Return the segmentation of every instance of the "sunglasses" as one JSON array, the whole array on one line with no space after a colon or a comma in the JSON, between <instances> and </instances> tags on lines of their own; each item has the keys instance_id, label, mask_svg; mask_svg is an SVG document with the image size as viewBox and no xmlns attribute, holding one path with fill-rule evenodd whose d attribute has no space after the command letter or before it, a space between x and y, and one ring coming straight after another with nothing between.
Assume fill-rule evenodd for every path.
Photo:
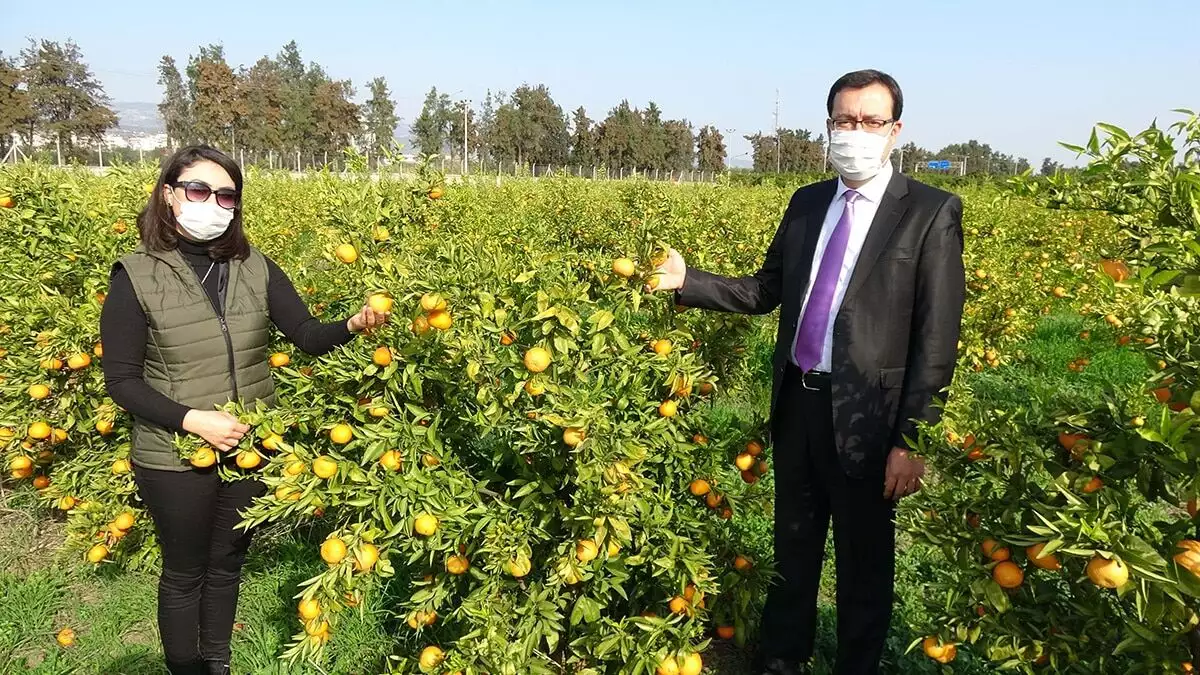
<instances>
[{"instance_id":1,"label":"sunglasses","mask_svg":"<svg viewBox=\"0 0 1200 675\"><path fill-rule=\"evenodd\" d=\"M237 208L239 201L239 194L236 190L225 188L214 190L208 185L201 181L184 181L169 184L174 188L183 189L186 199L191 202L206 202L212 194L216 195L216 203L219 207L229 210Z\"/></svg>"}]
</instances>

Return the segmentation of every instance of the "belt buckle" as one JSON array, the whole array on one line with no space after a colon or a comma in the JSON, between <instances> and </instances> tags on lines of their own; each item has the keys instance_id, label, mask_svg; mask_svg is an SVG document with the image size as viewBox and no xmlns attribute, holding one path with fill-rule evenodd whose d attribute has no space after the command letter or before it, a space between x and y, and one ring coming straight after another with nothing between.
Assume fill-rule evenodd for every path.
<instances>
[{"instance_id":1,"label":"belt buckle","mask_svg":"<svg viewBox=\"0 0 1200 675\"><path fill-rule=\"evenodd\" d=\"M807 379L810 374L816 374L815 371L806 371L801 374L801 383L803 388L808 391L819 391L819 387L814 387L809 385Z\"/></svg>"}]
</instances>

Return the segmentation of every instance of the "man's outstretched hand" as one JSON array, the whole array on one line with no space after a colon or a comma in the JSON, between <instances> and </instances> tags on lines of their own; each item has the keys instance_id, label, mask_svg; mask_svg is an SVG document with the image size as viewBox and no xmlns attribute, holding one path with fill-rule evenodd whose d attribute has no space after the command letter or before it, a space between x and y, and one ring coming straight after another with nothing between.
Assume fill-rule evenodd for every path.
<instances>
[{"instance_id":1,"label":"man's outstretched hand","mask_svg":"<svg viewBox=\"0 0 1200 675\"><path fill-rule=\"evenodd\" d=\"M673 291L683 287L687 269L684 259L679 252L672 248L668 252L667 260L655 270L646 286L646 291Z\"/></svg>"}]
</instances>

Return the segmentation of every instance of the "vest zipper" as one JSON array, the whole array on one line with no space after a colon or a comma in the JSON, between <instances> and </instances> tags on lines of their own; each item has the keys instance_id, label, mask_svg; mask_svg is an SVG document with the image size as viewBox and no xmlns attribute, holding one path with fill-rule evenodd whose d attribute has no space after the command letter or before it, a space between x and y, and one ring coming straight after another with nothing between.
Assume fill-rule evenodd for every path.
<instances>
[{"instance_id":1,"label":"vest zipper","mask_svg":"<svg viewBox=\"0 0 1200 675\"><path fill-rule=\"evenodd\" d=\"M225 298L222 292L224 286L228 281L229 268L225 262L218 266L218 296L214 311L218 320L227 349L228 361L228 370L231 380L233 400L240 402L236 372L236 365L235 354L225 315ZM192 271L199 286L201 295L208 297L208 293L203 284L203 279L180 252L176 250L177 257Z\"/></svg>"},{"instance_id":2,"label":"vest zipper","mask_svg":"<svg viewBox=\"0 0 1200 675\"><path fill-rule=\"evenodd\" d=\"M233 346L224 315L218 315L218 317L223 335L227 346L229 371L231 378L234 400L239 400L238 387Z\"/></svg>"}]
</instances>

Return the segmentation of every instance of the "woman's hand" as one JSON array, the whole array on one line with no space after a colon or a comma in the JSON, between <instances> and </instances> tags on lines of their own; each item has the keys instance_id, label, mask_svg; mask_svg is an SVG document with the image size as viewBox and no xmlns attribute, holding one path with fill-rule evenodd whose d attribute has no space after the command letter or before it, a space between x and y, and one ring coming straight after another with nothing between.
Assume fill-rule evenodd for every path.
<instances>
[{"instance_id":1,"label":"woman's hand","mask_svg":"<svg viewBox=\"0 0 1200 675\"><path fill-rule=\"evenodd\" d=\"M212 411L192 409L185 416L183 423L184 430L200 436L214 448L221 451L228 451L235 448L249 430L249 426L240 422L235 416L223 411Z\"/></svg>"},{"instance_id":2,"label":"woman's hand","mask_svg":"<svg viewBox=\"0 0 1200 675\"><path fill-rule=\"evenodd\" d=\"M358 314L354 315L348 320L347 325L350 332L357 333L364 331L369 331L386 323L390 314L377 312L367 305L364 305Z\"/></svg>"}]
</instances>

